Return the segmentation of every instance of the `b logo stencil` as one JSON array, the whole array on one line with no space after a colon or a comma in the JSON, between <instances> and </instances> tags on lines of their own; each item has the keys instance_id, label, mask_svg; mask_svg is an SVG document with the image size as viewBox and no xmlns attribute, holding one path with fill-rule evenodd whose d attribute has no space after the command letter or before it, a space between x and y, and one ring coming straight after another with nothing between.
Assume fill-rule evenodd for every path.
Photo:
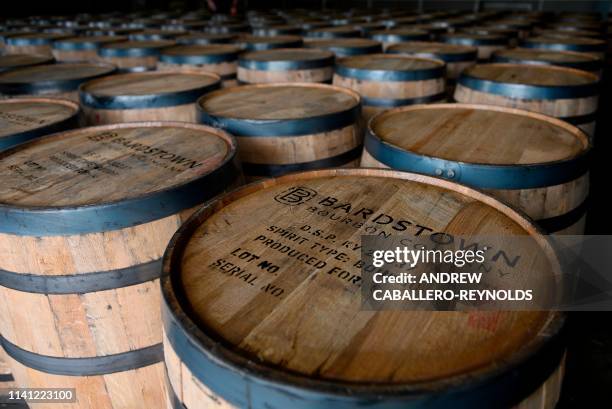
<instances>
[{"instance_id":1,"label":"b logo stencil","mask_svg":"<svg viewBox=\"0 0 612 409\"><path fill-rule=\"evenodd\" d=\"M299 187L293 187L281 193L275 197L275 200L280 203L285 205L294 206L299 205L306 202L315 197L317 193L313 190L308 188L297 186Z\"/></svg>"}]
</instances>

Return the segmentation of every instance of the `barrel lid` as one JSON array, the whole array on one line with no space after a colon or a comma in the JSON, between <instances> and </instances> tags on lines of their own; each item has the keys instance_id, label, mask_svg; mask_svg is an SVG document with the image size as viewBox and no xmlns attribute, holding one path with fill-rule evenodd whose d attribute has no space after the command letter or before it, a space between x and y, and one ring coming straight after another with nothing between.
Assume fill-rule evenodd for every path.
<instances>
[{"instance_id":1,"label":"barrel lid","mask_svg":"<svg viewBox=\"0 0 612 409\"><path fill-rule=\"evenodd\" d=\"M470 45L482 46L491 45L506 45L508 42L508 37L504 35L496 34L487 34L465 33L450 33L442 36L443 41L453 44Z\"/></svg>"},{"instance_id":2,"label":"barrel lid","mask_svg":"<svg viewBox=\"0 0 612 409\"><path fill-rule=\"evenodd\" d=\"M322 49L330 51L336 54L336 56L348 56L365 54L380 53L382 52L382 44L378 41L365 38L332 38L330 39L310 39L304 42L304 47Z\"/></svg>"},{"instance_id":3,"label":"barrel lid","mask_svg":"<svg viewBox=\"0 0 612 409\"><path fill-rule=\"evenodd\" d=\"M71 127L76 126L76 121L79 110L79 105L71 101L60 99L34 98L15 98L0 100L0 150L25 142L33 138L45 135Z\"/></svg>"},{"instance_id":4,"label":"barrel lid","mask_svg":"<svg viewBox=\"0 0 612 409\"><path fill-rule=\"evenodd\" d=\"M253 29L253 33L256 35L269 36L289 34L302 34L302 29L300 26L291 24L281 24L279 25L274 25L261 27Z\"/></svg>"},{"instance_id":5,"label":"barrel lid","mask_svg":"<svg viewBox=\"0 0 612 409\"><path fill-rule=\"evenodd\" d=\"M505 36L509 38L515 39L519 38L520 33L519 29L511 28L503 28L498 26L492 25L484 25L482 26L473 26L462 28L461 32L477 34L487 34L500 35Z\"/></svg>"},{"instance_id":6,"label":"barrel lid","mask_svg":"<svg viewBox=\"0 0 612 409\"><path fill-rule=\"evenodd\" d=\"M220 87L221 81L220 77L213 73L200 73L160 71L155 72L131 73L113 75L87 82L80 87L79 96L82 104L89 107L99 109L138 109L159 108L193 103L201 96Z\"/></svg>"},{"instance_id":7,"label":"barrel lid","mask_svg":"<svg viewBox=\"0 0 612 409\"><path fill-rule=\"evenodd\" d=\"M181 45L168 48L162 51L160 58L161 62L173 64L209 64L236 61L241 50L238 46L226 44L210 44L206 45Z\"/></svg>"},{"instance_id":8,"label":"barrel lid","mask_svg":"<svg viewBox=\"0 0 612 409\"><path fill-rule=\"evenodd\" d=\"M175 40L178 44L193 45L203 45L221 43L231 43L238 37L234 34L215 34L197 33L188 34L176 37Z\"/></svg>"},{"instance_id":9,"label":"barrel lid","mask_svg":"<svg viewBox=\"0 0 612 409\"><path fill-rule=\"evenodd\" d=\"M559 51L542 49L528 48L514 48L495 51L492 57L493 62L522 63L526 63L563 66L580 69L588 71L596 71L602 69L603 65L603 60L599 57L592 54L568 51Z\"/></svg>"},{"instance_id":10,"label":"barrel lid","mask_svg":"<svg viewBox=\"0 0 612 409\"><path fill-rule=\"evenodd\" d=\"M0 56L0 72L2 72L18 68L39 65L53 63L55 58L44 56L39 55L23 54L7 54Z\"/></svg>"},{"instance_id":11,"label":"barrel lid","mask_svg":"<svg viewBox=\"0 0 612 409\"><path fill-rule=\"evenodd\" d=\"M48 45L52 44L55 40L62 39L70 36L70 34L65 34L37 32L38 33L21 34L13 36L6 37L6 44L14 46L27 46L44 45Z\"/></svg>"},{"instance_id":12,"label":"barrel lid","mask_svg":"<svg viewBox=\"0 0 612 409\"><path fill-rule=\"evenodd\" d=\"M308 83L281 83L279 84L261 84L245 85L211 92L198 100L197 105L200 112L200 120L209 125L225 129L235 136L288 136L318 133L341 128L355 123L360 113L361 103L359 94L349 89L324 84Z\"/></svg>"},{"instance_id":13,"label":"barrel lid","mask_svg":"<svg viewBox=\"0 0 612 409\"><path fill-rule=\"evenodd\" d=\"M170 40L152 40L150 41L123 41L114 43L106 44L99 48L98 54L103 57L137 57L154 56L159 55L163 48L174 46L175 42Z\"/></svg>"},{"instance_id":14,"label":"barrel lid","mask_svg":"<svg viewBox=\"0 0 612 409\"><path fill-rule=\"evenodd\" d=\"M330 51L315 49L293 48L279 48L275 49L248 52L239 56L239 66L244 68L256 70L279 71L302 69L310 69L328 67L334 66L334 54Z\"/></svg>"},{"instance_id":15,"label":"barrel lid","mask_svg":"<svg viewBox=\"0 0 612 409\"><path fill-rule=\"evenodd\" d=\"M303 45L303 41L300 36L288 35L262 36L256 35L243 36L240 40L236 41L247 50L252 51L277 48L294 47L300 47Z\"/></svg>"},{"instance_id":16,"label":"barrel lid","mask_svg":"<svg viewBox=\"0 0 612 409\"><path fill-rule=\"evenodd\" d=\"M327 27L319 28L309 31L307 34L308 37L335 38L338 37L361 37L361 31L353 26L336 26L334 27Z\"/></svg>"},{"instance_id":17,"label":"barrel lid","mask_svg":"<svg viewBox=\"0 0 612 409\"><path fill-rule=\"evenodd\" d=\"M250 26L245 23L224 23L220 25L214 24L210 25L204 28L204 33L219 34L238 33L250 31Z\"/></svg>"},{"instance_id":18,"label":"barrel lid","mask_svg":"<svg viewBox=\"0 0 612 409\"><path fill-rule=\"evenodd\" d=\"M99 63L69 63L47 64L21 68L2 73L0 73L0 93L8 95L16 95L37 94L51 91L56 92L69 92L74 91L78 88L80 84L89 80L113 73L116 69L115 65Z\"/></svg>"},{"instance_id":19,"label":"barrel lid","mask_svg":"<svg viewBox=\"0 0 612 409\"><path fill-rule=\"evenodd\" d=\"M57 50L63 50L67 51L78 50L96 50L103 44L121 41L124 41L128 38L124 36L114 36L104 35L102 36L93 36L71 37L56 41L53 44L53 48Z\"/></svg>"},{"instance_id":20,"label":"barrel lid","mask_svg":"<svg viewBox=\"0 0 612 409\"><path fill-rule=\"evenodd\" d=\"M597 31L586 30L570 29L565 29L560 27L558 28L540 29L536 29L535 32L537 35L547 37L558 37L563 38L570 37L583 37L598 38L602 38L602 33Z\"/></svg>"},{"instance_id":21,"label":"barrel lid","mask_svg":"<svg viewBox=\"0 0 612 409\"><path fill-rule=\"evenodd\" d=\"M370 54L368 55L355 56L343 58L338 60L336 66L336 73L341 76L364 80L381 81L411 81L424 80L444 77L445 63L439 60L396 54Z\"/></svg>"},{"instance_id":22,"label":"barrel lid","mask_svg":"<svg viewBox=\"0 0 612 409\"><path fill-rule=\"evenodd\" d=\"M463 104L431 104L407 107L391 110L376 116L370 121L366 143L366 150L379 161L394 169L417 172L443 177L461 183L482 188L515 189L556 185L577 178L587 170L587 156L590 146L587 136L579 129L561 120L528 111L496 106Z\"/></svg>"},{"instance_id":23,"label":"barrel lid","mask_svg":"<svg viewBox=\"0 0 612 409\"><path fill-rule=\"evenodd\" d=\"M199 125L176 122L136 122L77 129L37 139L0 153L0 232L19 235L72 235L121 229L163 218L201 203L224 190L237 175L234 161L236 146L232 137L223 131Z\"/></svg>"},{"instance_id":24,"label":"barrel lid","mask_svg":"<svg viewBox=\"0 0 612 409\"><path fill-rule=\"evenodd\" d=\"M541 265L542 277L549 277L558 263L547 241L530 222L505 205L477 191L453 183L421 175L378 169L330 169L289 175L248 186L231 193L199 210L177 231L164 257L162 283L165 334L181 362L213 393L237 407L289 407L301 409L324 406L341 408L462 407L511 407L510 400L523 398L518 391L533 391L559 364L563 350L555 341L564 318L556 312L480 312L478 316L494 319L495 326L477 325L470 312L368 311L361 309L360 235L373 234L402 235L392 228L410 220L403 234L414 235L421 228L461 235L527 236L533 245L525 248L526 272ZM247 251L276 268L269 271L235 255ZM245 390L256 392L254 403L245 401ZM555 351L550 363L545 357L545 344ZM531 389L517 386L523 382L532 382ZM507 376L511 385L500 380ZM255 391L245 385L257 385Z\"/></svg>"},{"instance_id":25,"label":"barrel lid","mask_svg":"<svg viewBox=\"0 0 612 409\"><path fill-rule=\"evenodd\" d=\"M386 52L392 54L409 54L422 57L438 59L448 62L473 61L477 59L477 49L473 46L435 42L429 42L412 41L393 44L388 47Z\"/></svg>"},{"instance_id":26,"label":"barrel lid","mask_svg":"<svg viewBox=\"0 0 612 409\"><path fill-rule=\"evenodd\" d=\"M406 27L398 27L384 30L372 31L367 35L371 38L380 41L391 41L396 42L414 40L425 40L429 39L429 33L423 30Z\"/></svg>"},{"instance_id":27,"label":"barrel lid","mask_svg":"<svg viewBox=\"0 0 612 409\"><path fill-rule=\"evenodd\" d=\"M607 45L604 40L584 37L579 37L570 35L570 36L561 38L559 37L537 36L528 38L522 41L521 46L529 48L544 48L560 50L565 50L589 52L605 52Z\"/></svg>"},{"instance_id":28,"label":"barrel lid","mask_svg":"<svg viewBox=\"0 0 612 409\"><path fill-rule=\"evenodd\" d=\"M570 68L548 65L534 65L503 63L495 63L493 64L479 64L468 68L462 72L458 82L465 87L488 93L511 96L513 98L542 99L578 98L599 95L599 78L594 74L584 71Z\"/></svg>"}]
</instances>

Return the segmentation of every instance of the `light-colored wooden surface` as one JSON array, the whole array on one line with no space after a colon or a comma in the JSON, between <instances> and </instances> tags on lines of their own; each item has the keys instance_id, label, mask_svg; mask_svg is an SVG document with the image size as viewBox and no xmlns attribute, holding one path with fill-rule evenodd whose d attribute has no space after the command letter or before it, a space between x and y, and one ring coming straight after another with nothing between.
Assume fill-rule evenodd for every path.
<instances>
[{"instance_id":1,"label":"light-colored wooden surface","mask_svg":"<svg viewBox=\"0 0 612 409\"><path fill-rule=\"evenodd\" d=\"M560 63L595 63L602 60L600 58L590 54L577 52L565 51L558 51L542 49L515 48L513 49L506 49L497 51L496 54L502 57L509 58L519 61L536 61L545 64L556 65Z\"/></svg>"},{"instance_id":2,"label":"light-colored wooden surface","mask_svg":"<svg viewBox=\"0 0 612 409\"><path fill-rule=\"evenodd\" d=\"M77 63L69 63L65 64L49 64L38 66L28 67L3 73L0 73L0 83L8 84L21 83L33 83L47 81L82 80L111 72L115 68L107 64Z\"/></svg>"},{"instance_id":3,"label":"light-colored wooden surface","mask_svg":"<svg viewBox=\"0 0 612 409\"><path fill-rule=\"evenodd\" d=\"M585 135L576 128L563 122L530 112L500 107L457 104L437 104L411 107L379 115L370 124L370 129L382 140L403 150L421 155L460 162L505 165L518 165L539 164L571 159L585 152L590 146ZM489 193L519 208L536 220L562 215L581 205L588 195L589 186L588 173L563 184L539 188L506 190L490 189ZM387 167L365 150L360 165L370 167ZM577 225L570 233L580 234L581 225Z\"/></svg>"},{"instance_id":4,"label":"light-colored wooden surface","mask_svg":"<svg viewBox=\"0 0 612 409\"><path fill-rule=\"evenodd\" d=\"M479 312L365 311L361 309L360 270L352 264L361 259L360 234L399 234L389 225L377 224L372 220L379 214L387 214L395 220L410 219L412 223L403 234L414 234L418 226L451 234L494 235L503 241L503 235L533 235L525 249L528 271L541 271L536 280L550 278L551 268L541 237L509 208L468 188L418 175L359 169L336 175L321 171L316 175L294 175L281 181L271 180L225 198L191 235L179 260L181 283L192 311L207 335L221 340L239 354L259 365L328 381L356 382L379 386L441 381L450 377L488 369L500 370L510 358L546 334L546 328L559 316L550 312ZM232 407L195 380L186 365L180 361L170 345L166 343L166 360L171 383L189 409L216 402L219 409ZM236 249L246 250L280 267L276 274L254 272L248 262L230 254ZM278 198L296 185L317 193L312 200L293 206L284 205ZM305 254L326 262L325 267L310 266L277 250L273 243L289 246L292 252ZM250 272L254 284L222 272L216 265L218 259ZM559 383L536 393L550 395L550 401L555 403L559 392ZM262 290L268 284L284 290L281 296L274 296ZM319 247L342 252L342 261L325 254ZM322 204L328 196L337 199L337 209ZM359 209L369 209L364 216L359 216ZM553 409L549 405L528 407Z\"/></svg>"},{"instance_id":5,"label":"light-colored wooden surface","mask_svg":"<svg viewBox=\"0 0 612 409\"><path fill-rule=\"evenodd\" d=\"M235 148L228 135L217 130L181 123L151 123L84 129L42 140L1 159L0 203L16 206L76 206L128 199L167 189L195 179L214 170ZM0 330L6 339L28 351L50 356L77 358L115 354L147 347L161 342L158 279L131 286L83 294L49 295L28 293L0 287ZM0 234L0 268L22 274L53 275L74 275L123 268L159 259L173 233L192 211L186 210L151 222L117 230L77 235L35 237ZM165 399L163 363L137 369L98 376L56 376L33 370L11 360L11 365L17 384L22 387L51 387L76 388L77 404L54 404L36 406L43 408L82 409L110 409L163 408ZM34 161L44 170L25 170L23 162ZM98 168L82 171L88 164L96 164ZM143 156L143 147L147 148L152 154ZM151 149L159 149L159 156Z\"/></svg>"},{"instance_id":6,"label":"light-colored wooden surface","mask_svg":"<svg viewBox=\"0 0 612 409\"><path fill-rule=\"evenodd\" d=\"M49 57L27 54L9 54L0 56L0 72L12 69L45 63L46 62L50 62Z\"/></svg>"},{"instance_id":7,"label":"light-colored wooden surface","mask_svg":"<svg viewBox=\"0 0 612 409\"><path fill-rule=\"evenodd\" d=\"M65 101L57 99L31 98L26 99L16 99L0 100L0 138L24 132L33 130L66 120L78 114L79 110L78 104L70 101Z\"/></svg>"},{"instance_id":8,"label":"light-colored wooden surface","mask_svg":"<svg viewBox=\"0 0 612 409\"><path fill-rule=\"evenodd\" d=\"M89 61L99 61L97 50L101 45L116 42L128 40L126 36L110 36L92 36L74 37L62 39L61 43L72 43L76 44L83 43L94 43L97 45L93 48L83 49L74 49L76 50L58 48L54 46L52 53L57 61L66 62Z\"/></svg>"},{"instance_id":9,"label":"light-colored wooden surface","mask_svg":"<svg viewBox=\"0 0 612 409\"><path fill-rule=\"evenodd\" d=\"M144 69L154 70L157 66L158 56L154 55L138 57L122 56L115 56L103 57L98 53L100 59L115 65L119 68L123 69L146 68ZM164 48L173 46L175 42L171 40L160 40L156 41L123 41L104 45L102 48L122 49L141 48L148 48L160 50Z\"/></svg>"},{"instance_id":10,"label":"light-colored wooden surface","mask_svg":"<svg viewBox=\"0 0 612 409\"><path fill-rule=\"evenodd\" d=\"M11 36L12 39L21 39L25 40L29 39L36 40L44 40L46 44L39 44L19 45L11 44L10 39L5 46L5 52L8 54L31 54L52 57L52 43L54 40L68 37L70 35L53 33L30 33L19 35Z\"/></svg>"},{"instance_id":11,"label":"light-colored wooden surface","mask_svg":"<svg viewBox=\"0 0 612 409\"><path fill-rule=\"evenodd\" d=\"M389 52L411 55L418 57L430 57L440 55L467 55L478 52L475 47L437 42L421 42L416 41L412 42L407 42L392 44L386 51ZM450 79L457 79L463 70L475 64L477 55L473 59L465 61L453 62L446 62L446 76Z\"/></svg>"}]
</instances>

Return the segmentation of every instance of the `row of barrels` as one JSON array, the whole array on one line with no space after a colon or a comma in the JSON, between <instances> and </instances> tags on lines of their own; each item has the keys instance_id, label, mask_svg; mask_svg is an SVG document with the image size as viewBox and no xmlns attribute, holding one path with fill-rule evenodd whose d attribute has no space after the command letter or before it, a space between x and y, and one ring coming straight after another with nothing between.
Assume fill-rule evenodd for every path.
<instances>
[{"instance_id":1,"label":"row of barrels","mask_svg":"<svg viewBox=\"0 0 612 409\"><path fill-rule=\"evenodd\" d=\"M363 312L361 306L358 236L451 232L456 235L530 236L523 272L538 271L544 279L554 274L558 261L542 232L518 211L524 212L550 232L577 233L583 229L588 183L589 138L567 121L509 107L462 104L404 104L374 116L365 129L361 112L368 101L419 98L412 93L444 92L443 61L390 54L373 54L339 61L331 71L335 85L307 83L259 84L220 89L222 79L218 74L165 72L110 75L110 70L80 81L80 103L40 98L0 100L0 115L5 135L26 142L0 152L0 332L18 385L33 387L76 387L77 403L38 405L55 409L196 408L209 407L271 409L327 407L393 408L420 405L552 409L557 402L563 375L563 315L552 312ZM533 66L538 82L530 90L566 89L541 98L541 106L555 105L561 119L581 115L574 105L596 106L596 75L570 69ZM472 65L468 76L497 83L513 65ZM302 171L234 189L247 177L273 176ZM455 98L468 94L472 83L459 77ZM150 120L76 129L84 117L89 124ZM156 121L179 117L200 124ZM359 165L384 169L324 169ZM498 98L496 105L517 103Z\"/></svg>"}]
</instances>

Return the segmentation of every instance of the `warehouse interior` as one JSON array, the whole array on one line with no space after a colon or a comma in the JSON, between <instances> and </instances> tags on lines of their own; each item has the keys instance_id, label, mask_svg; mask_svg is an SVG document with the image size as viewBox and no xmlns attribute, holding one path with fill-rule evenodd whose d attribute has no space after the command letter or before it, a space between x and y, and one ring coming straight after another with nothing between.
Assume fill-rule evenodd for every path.
<instances>
[{"instance_id":1,"label":"warehouse interior","mask_svg":"<svg viewBox=\"0 0 612 409\"><path fill-rule=\"evenodd\" d=\"M372 23L397 13L403 17L448 12L455 19L481 15L487 18L513 18L521 14L541 16L542 27L551 20L569 25L586 21L601 28L597 38L605 41L607 54L603 59L603 75L597 85L599 93L594 143L590 158L588 212L584 235L612 235L612 219L610 215L610 184L609 155L612 145L609 135L612 131L612 61L612 0L411 0L239 0L234 3L238 9L235 15L219 17L216 25L228 20L248 23L249 17L261 16L263 20L274 17L271 21L285 20L288 25L298 24L287 19L293 14L308 15L317 20L344 19L350 21L366 15ZM561 396L556 407L560 409L587 408L608 408L612 406L612 312L569 312L567 338L568 350ZM179 22L186 15L207 21L214 21L215 15L206 0L71 0L31 1L7 3L0 14L2 34L9 38L11 28L29 26L32 21L40 20L46 22L63 16L80 24L100 22L106 19L132 21L140 19L155 19ZM489 21L479 20L473 25L486 25ZM0 402L0 408L13 407ZM215 1L220 4L233 2ZM564 20L563 16L572 16ZM321 405L322 409L331 409Z\"/></svg>"}]
</instances>

